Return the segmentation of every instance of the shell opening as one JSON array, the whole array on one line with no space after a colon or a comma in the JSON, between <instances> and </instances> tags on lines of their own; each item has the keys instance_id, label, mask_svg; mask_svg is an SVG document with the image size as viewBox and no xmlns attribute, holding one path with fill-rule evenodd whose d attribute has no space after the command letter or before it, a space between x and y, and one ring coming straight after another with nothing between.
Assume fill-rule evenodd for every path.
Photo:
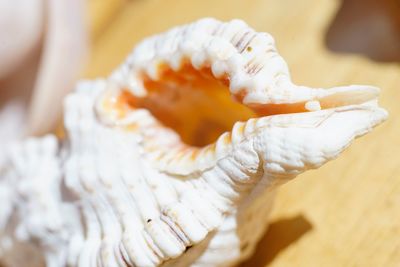
<instances>
[{"instance_id":1,"label":"shell opening","mask_svg":"<svg viewBox=\"0 0 400 267\"><path fill-rule=\"evenodd\" d=\"M128 90L123 90L119 102L128 105L130 109L145 109L151 112L154 117L165 126L174 130L185 144L194 147L203 147L216 141L221 134L231 131L234 124L239 121L247 121L248 119L277 114L305 112L304 103L288 104L275 104L245 105L241 103L243 98L240 94L232 96L229 89L229 76L225 76L217 78L213 75L210 67L204 67L198 71L189 63L184 63L177 72L165 64L159 64L157 78L153 79L146 74L142 74L142 81L147 94L143 97L136 96Z\"/></svg>"},{"instance_id":2,"label":"shell opening","mask_svg":"<svg viewBox=\"0 0 400 267\"><path fill-rule=\"evenodd\" d=\"M234 123L238 121L244 121L257 116L255 112L249 108L232 99L228 87L229 81L227 77L216 79L212 74L210 68L205 68L197 70L189 64L184 64L179 71L175 71L163 65L160 65L158 79L154 80L143 74L143 85L147 92L146 97L131 97L129 102L130 108L144 108L150 111L154 117L158 119L162 124L174 130L181 138L183 142L191 146L201 147L213 142L223 133L231 130Z\"/></svg>"}]
</instances>

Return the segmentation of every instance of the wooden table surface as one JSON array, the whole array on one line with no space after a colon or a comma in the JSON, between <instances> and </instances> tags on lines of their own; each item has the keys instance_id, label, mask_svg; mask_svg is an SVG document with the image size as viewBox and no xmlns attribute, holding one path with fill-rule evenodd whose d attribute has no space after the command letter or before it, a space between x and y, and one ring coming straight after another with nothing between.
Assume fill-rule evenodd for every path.
<instances>
[{"instance_id":1,"label":"wooden table surface","mask_svg":"<svg viewBox=\"0 0 400 267\"><path fill-rule=\"evenodd\" d=\"M93 38L92 53L84 77L91 78L108 75L125 57L136 43L147 36L202 17L211 16L223 20L241 18L257 30L269 32L275 37L278 48L290 67L295 83L318 87L327 87L349 84L371 84L382 88L380 103L390 112L390 118L370 134L356 141L341 157L315 171L310 171L284 186L280 190L272 216L270 229L260 243L254 256L242 266L400 266L400 67L399 63L376 63L361 56L334 53L328 50L325 43L326 34L341 4L340 0L254 0L250 1L226 0L90 0L89 5L90 30Z\"/></svg>"}]
</instances>

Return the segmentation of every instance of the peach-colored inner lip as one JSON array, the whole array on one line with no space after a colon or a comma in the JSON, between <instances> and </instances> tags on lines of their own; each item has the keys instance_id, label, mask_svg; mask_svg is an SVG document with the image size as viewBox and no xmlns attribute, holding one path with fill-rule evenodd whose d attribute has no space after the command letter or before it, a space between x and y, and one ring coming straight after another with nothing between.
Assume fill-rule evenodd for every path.
<instances>
[{"instance_id":1,"label":"peach-colored inner lip","mask_svg":"<svg viewBox=\"0 0 400 267\"><path fill-rule=\"evenodd\" d=\"M146 75L143 75L144 86L147 91L147 97L136 97L127 91L123 91L119 98L119 103L126 107L128 105L130 109L144 108L150 111L154 117L158 119L162 124L174 130L181 137L182 141L188 145L196 147L202 147L215 141L223 133L231 130L235 122L240 121L246 121L251 118L285 113L304 112L304 104L278 105L253 105L249 107L240 103L242 99L243 95L237 95L232 97L229 91L229 77L215 78L212 74L211 70L208 66L197 71L189 62L182 65L179 71L175 71L164 64L159 64L159 75L157 80L153 80Z\"/></svg>"}]
</instances>

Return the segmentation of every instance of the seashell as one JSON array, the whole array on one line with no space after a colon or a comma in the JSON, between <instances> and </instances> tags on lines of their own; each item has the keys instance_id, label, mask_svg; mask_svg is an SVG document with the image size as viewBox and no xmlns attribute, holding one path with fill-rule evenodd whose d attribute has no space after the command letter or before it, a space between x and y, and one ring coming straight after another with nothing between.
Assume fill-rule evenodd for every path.
<instances>
[{"instance_id":1,"label":"seashell","mask_svg":"<svg viewBox=\"0 0 400 267\"><path fill-rule=\"evenodd\" d=\"M66 138L58 140L53 136L33 139L11 146L0 165L2 210L0 216L1 257L7 265L16 266L19 254L34 255L49 266L232 266L250 256L268 224L268 216L277 187L305 171L317 168L338 156L355 138L365 134L385 120L388 113L377 105L378 88L357 85L327 89L315 89L292 84L286 63L276 50L273 38L265 33L258 33L239 20L223 23L213 19L203 19L144 40L109 78L80 82L75 91L64 100ZM238 102L230 101L232 95Z\"/></svg>"}]
</instances>

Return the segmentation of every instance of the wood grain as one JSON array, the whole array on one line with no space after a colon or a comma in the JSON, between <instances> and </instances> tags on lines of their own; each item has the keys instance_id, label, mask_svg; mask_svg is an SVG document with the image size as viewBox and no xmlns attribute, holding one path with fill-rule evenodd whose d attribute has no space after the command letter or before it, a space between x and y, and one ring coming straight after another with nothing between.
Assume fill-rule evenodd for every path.
<instances>
[{"instance_id":1,"label":"wood grain","mask_svg":"<svg viewBox=\"0 0 400 267\"><path fill-rule=\"evenodd\" d=\"M275 37L278 48L290 67L294 81L299 84L320 87L328 87L347 84L371 84L382 88L380 102L390 113L389 120L370 134L358 140L338 159L315 171L311 171L284 186L279 193L271 220L272 226L259 245L255 256L242 266L400 266L400 77L400 67L398 63L384 64L374 62L360 56L333 53L327 50L325 43L326 33L340 5L339 0L254 0L250 1L226 0L137 0L127 1L105 0L99 4L99 0L92 0L95 4L90 4L92 23L92 31L96 37L93 43L91 60L84 76L90 78L106 75L122 61L136 43L146 36L165 30L172 26L192 21L201 17L211 16L224 20L242 18L258 31L267 31ZM97 4L99 12L92 9Z\"/></svg>"}]
</instances>

